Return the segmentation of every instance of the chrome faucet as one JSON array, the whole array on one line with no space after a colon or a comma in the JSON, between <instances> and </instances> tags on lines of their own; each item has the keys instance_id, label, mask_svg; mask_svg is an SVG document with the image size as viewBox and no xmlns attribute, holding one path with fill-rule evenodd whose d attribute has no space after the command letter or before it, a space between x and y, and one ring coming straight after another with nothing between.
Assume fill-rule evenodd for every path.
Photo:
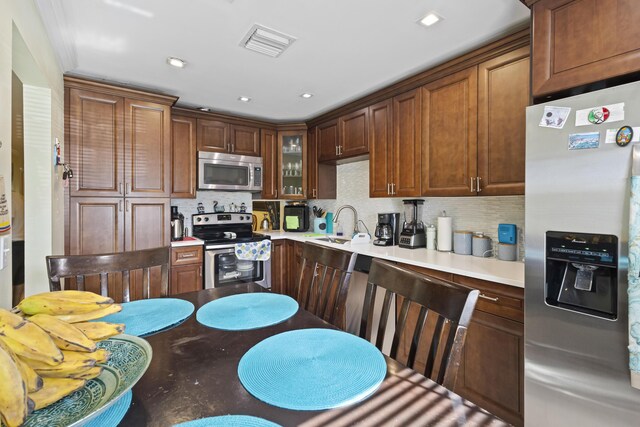
<instances>
[{"instance_id":1,"label":"chrome faucet","mask_svg":"<svg viewBox=\"0 0 640 427\"><path fill-rule=\"evenodd\" d=\"M358 233L360 233L358 226L358 215L356 210L353 206L349 205L343 205L338 208L336 212L334 217L333 222L336 223L338 222L339 216L342 210L346 208L350 209L353 213L354 221L354 226L353 233L354 235Z\"/></svg>"}]
</instances>

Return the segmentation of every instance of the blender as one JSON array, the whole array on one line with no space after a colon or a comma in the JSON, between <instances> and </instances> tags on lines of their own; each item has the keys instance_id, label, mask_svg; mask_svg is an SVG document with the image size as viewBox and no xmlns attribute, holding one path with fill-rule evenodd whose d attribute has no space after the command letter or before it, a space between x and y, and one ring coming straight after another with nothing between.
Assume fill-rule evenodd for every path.
<instances>
[{"instance_id":1,"label":"blender","mask_svg":"<svg viewBox=\"0 0 640 427\"><path fill-rule=\"evenodd\" d=\"M425 201L421 199L403 199L404 207L404 221L402 231L400 235L399 244L400 247L412 249L426 246L426 242L424 225L421 219L422 217L422 207Z\"/></svg>"}]
</instances>

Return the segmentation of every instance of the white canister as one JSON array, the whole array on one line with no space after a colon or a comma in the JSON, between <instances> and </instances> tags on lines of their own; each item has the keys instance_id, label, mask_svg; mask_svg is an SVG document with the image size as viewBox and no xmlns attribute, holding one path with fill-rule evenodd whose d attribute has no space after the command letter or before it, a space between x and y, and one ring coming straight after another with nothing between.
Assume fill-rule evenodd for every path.
<instances>
[{"instance_id":1,"label":"white canister","mask_svg":"<svg viewBox=\"0 0 640 427\"><path fill-rule=\"evenodd\" d=\"M518 254L518 249L517 244L498 243L497 254L498 259L506 261L516 261Z\"/></svg>"},{"instance_id":2,"label":"white canister","mask_svg":"<svg viewBox=\"0 0 640 427\"><path fill-rule=\"evenodd\" d=\"M473 256L480 257L489 257L492 255L491 244L491 240L488 236L484 236L481 232L480 234L474 235L472 239L472 252Z\"/></svg>"},{"instance_id":3,"label":"white canister","mask_svg":"<svg viewBox=\"0 0 640 427\"><path fill-rule=\"evenodd\" d=\"M427 241L426 246L427 249L436 249L436 227L432 224L427 227L426 234Z\"/></svg>"},{"instance_id":4,"label":"white canister","mask_svg":"<svg viewBox=\"0 0 640 427\"><path fill-rule=\"evenodd\" d=\"M455 254L466 255L470 255L472 252L472 237L473 233L470 231L455 230L453 236L453 246Z\"/></svg>"}]
</instances>

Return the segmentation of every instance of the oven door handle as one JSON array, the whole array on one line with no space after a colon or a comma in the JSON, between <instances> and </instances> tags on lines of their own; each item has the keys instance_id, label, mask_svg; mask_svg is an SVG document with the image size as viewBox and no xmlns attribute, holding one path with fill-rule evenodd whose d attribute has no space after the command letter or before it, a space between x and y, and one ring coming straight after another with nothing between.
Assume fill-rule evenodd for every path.
<instances>
[{"instance_id":1,"label":"oven door handle","mask_svg":"<svg viewBox=\"0 0 640 427\"><path fill-rule=\"evenodd\" d=\"M215 245L209 245L204 248L208 251L215 251L219 249L233 249L235 248L235 244L233 243L229 244ZM223 252L227 252L229 251L225 251Z\"/></svg>"}]
</instances>

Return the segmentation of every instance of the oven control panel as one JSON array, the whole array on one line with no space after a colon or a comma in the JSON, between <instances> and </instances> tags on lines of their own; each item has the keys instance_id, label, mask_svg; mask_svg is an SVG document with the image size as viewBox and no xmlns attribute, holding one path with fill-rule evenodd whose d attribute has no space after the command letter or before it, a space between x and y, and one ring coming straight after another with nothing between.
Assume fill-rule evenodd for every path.
<instances>
[{"instance_id":1,"label":"oven control panel","mask_svg":"<svg viewBox=\"0 0 640 427\"><path fill-rule=\"evenodd\" d=\"M252 224L252 217L251 213L207 213L205 214L194 214L192 217L192 223L195 225L222 224L246 224L244 223Z\"/></svg>"}]
</instances>

